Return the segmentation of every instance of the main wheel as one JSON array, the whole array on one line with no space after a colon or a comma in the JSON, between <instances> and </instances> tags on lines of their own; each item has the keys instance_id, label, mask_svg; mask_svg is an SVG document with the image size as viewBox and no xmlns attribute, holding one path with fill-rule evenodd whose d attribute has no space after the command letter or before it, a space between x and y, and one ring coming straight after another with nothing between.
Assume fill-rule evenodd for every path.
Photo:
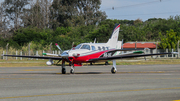
<instances>
[{"instance_id":1,"label":"main wheel","mask_svg":"<svg viewBox=\"0 0 180 101\"><path fill-rule=\"evenodd\" d=\"M112 67L111 71L114 75L116 72L116 71L114 67Z\"/></svg>"},{"instance_id":2,"label":"main wheel","mask_svg":"<svg viewBox=\"0 0 180 101\"><path fill-rule=\"evenodd\" d=\"M62 68L62 74L66 74L66 69L64 68Z\"/></svg>"},{"instance_id":3,"label":"main wheel","mask_svg":"<svg viewBox=\"0 0 180 101\"><path fill-rule=\"evenodd\" d=\"M74 69L71 69L70 72L72 74L74 74Z\"/></svg>"}]
</instances>

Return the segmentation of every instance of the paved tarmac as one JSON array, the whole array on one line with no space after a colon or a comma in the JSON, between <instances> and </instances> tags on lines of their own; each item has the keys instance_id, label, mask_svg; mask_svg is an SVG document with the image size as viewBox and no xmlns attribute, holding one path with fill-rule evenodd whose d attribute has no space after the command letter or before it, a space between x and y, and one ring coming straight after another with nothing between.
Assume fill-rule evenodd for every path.
<instances>
[{"instance_id":1,"label":"paved tarmac","mask_svg":"<svg viewBox=\"0 0 180 101\"><path fill-rule=\"evenodd\" d=\"M121 65L117 66L118 71L115 75L110 73L111 65L105 66L101 65L92 66L76 67L75 74L69 74L69 67L66 68L68 73L64 75L60 73L60 67L0 67L0 101L180 101L180 65Z\"/></svg>"}]
</instances>

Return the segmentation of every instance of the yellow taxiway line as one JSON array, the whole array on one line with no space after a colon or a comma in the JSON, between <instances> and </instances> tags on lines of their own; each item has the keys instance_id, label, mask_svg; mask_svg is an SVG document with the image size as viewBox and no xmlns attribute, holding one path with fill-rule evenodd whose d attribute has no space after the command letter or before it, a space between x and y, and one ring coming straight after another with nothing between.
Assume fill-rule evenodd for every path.
<instances>
[{"instance_id":1,"label":"yellow taxiway line","mask_svg":"<svg viewBox=\"0 0 180 101\"><path fill-rule=\"evenodd\" d=\"M55 94L51 94L37 95L22 96L18 96L6 97L0 97L0 99L5 99L20 98L35 97L51 96L62 95L67 95L82 94L93 94L96 93L96 94L100 93L98 94L102 93L100 94L104 93L108 93L123 92L128 92L139 91L143 91L158 90L163 90L176 89L180 89L180 87L175 87L171 88L161 88L147 89L141 89L127 90L112 91L107 91L93 92L86 92L72 93L65 93ZM180 100L173 100L176 101L180 101Z\"/></svg>"}]
</instances>

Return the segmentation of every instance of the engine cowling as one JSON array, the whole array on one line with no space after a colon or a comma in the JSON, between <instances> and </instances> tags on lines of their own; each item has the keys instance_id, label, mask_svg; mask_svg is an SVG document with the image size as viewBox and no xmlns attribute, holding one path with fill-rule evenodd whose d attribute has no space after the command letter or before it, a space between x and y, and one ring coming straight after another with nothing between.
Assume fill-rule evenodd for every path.
<instances>
[{"instance_id":1,"label":"engine cowling","mask_svg":"<svg viewBox=\"0 0 180 101\"><path fill-rule=\"evenodd\" d=\"M81 55L77 53L73 53L73 56L76 57L80 56Z\"/></svg>"}]
</instances>

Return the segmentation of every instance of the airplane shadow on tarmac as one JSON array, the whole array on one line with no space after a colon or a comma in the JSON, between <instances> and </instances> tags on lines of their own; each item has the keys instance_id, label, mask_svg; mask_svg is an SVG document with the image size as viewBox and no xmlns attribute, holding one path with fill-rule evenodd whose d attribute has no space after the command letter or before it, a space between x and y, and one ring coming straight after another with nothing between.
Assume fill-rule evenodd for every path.
<instances>
[{"instance_id":1,"label":"airplane shadow on tarmac","mask_svg":"<svg viewBox=\"0 0 180 101\"><path fill-rule=\"evenodd\" d=\"M44 73L41 72L37 73L39 72L34 73L30 72L32 73L0 73L1 74L6 74L19 75L72 75L85 74L105 74L107 73L99 72L78 72L73 74L69 73L64 74L60 73L46 73L48 72Z\"/></svg>"}]
</instances>

